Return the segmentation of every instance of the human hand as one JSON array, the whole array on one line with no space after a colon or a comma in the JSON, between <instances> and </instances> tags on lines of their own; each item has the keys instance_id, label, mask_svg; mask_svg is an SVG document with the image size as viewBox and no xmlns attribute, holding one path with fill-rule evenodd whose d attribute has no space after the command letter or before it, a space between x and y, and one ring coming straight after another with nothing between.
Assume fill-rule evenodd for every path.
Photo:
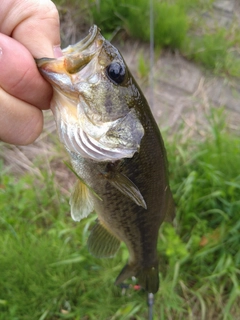
<instances>
[{"instance_id":1,"label":"human hand","mask_svg":"<svg viewBox=\"0 0 240 320\"><path fill-rule=\"evenodd\" d=\"M51 57L56 57L61 56L60 43L59 20L58 12L54 4L49 0L0 0L1 4L0 9L0 140L10 143L20 145L25 145L31 143L40 135L43 125L43 115L42 110L49 108L52 95L52 88L42 77L37 68L34 58Z\"/></svg>"}]
</instances>

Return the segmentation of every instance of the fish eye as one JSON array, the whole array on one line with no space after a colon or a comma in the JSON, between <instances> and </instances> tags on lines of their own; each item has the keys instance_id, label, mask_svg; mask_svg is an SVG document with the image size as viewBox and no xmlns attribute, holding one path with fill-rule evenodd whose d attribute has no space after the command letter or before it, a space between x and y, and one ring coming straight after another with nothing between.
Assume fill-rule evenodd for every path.
<instances>
[{"instance_id":1,"label":"fish eye","mask_svg":"<svg viewBox=\"0 0 240 320\"><path fill-rule=\"evenodd\" d=\"M121 84L124 81L125 77L125 70L124 66L123 66L118 62L112 62L107 68L107 74L108 78L117 84Z\"/></svg>"}]
</instances>

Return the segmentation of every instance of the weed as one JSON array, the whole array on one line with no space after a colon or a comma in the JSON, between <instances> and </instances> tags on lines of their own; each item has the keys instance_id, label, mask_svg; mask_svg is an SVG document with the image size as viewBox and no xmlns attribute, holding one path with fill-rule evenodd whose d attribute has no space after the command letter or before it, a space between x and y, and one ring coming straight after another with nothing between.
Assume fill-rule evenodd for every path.
<instances>
[{"instance_id":1,"label":"weed","mask_svg":"<svg viewBox=\"0 0 240 320\"><path fill-rule=\"evenodd\" d=\"M213 70L218 73L224 72L230 74L234 76L240 76L240 70L239 59L231 51L232 43L227 39L227 35L225 30L219 30L217 33L207 34L200 37L193 37L188 38L185 43L185 49L187 53L188 58L192 58L196 61L201 63L208 68Z\"/></svg>"},{"instance_id":2,"label":"weed","mask_svg":"<svg viewBox=\"0 0 240 320\"><path fill-rule=\"evenodd\" d=\"M148 61L144 56L143 52L140 52L138 56L138 73L140 78L148 78L149 73L150 69L150 67Z\"/></svg>"},{"instance_id":3,"label":"weed","mask_svg":"<svg viewBox=\"0 0 240 320\"><path fill-rule=\"evenodd\" d=\"M103 1L100 1L94 2L90 4L90 8L93 18L94 23L96 23L101 29L105 34L105 35L113 32L120 27L123 26L125 20L128 18L129 6L131 6L131 0L129 4L128 5L128 1L124 0L119 1L117 0L107 0Z\"/></svg>"},{"instance_id":4,"label":"weed","mask_svg":"<svg viewBox=\"0 0 240 320\"><path fill-rule=\"evenodd\" d=\"M119 1L112 1L101 1L91 7L94 22L100 26L104 33L112 32L121 27L125 29L129 34L131 36L148 42L150 37L149 16L149 3L145 0L141 0L136 4L135 0L127 1L123 0ZM155 41L156 45L165 47L178 48L182 43L185 37L188 26L188 20L185 13L178 4L155 1L154 2L154 21Z\"/></svg>"}]
</instances>

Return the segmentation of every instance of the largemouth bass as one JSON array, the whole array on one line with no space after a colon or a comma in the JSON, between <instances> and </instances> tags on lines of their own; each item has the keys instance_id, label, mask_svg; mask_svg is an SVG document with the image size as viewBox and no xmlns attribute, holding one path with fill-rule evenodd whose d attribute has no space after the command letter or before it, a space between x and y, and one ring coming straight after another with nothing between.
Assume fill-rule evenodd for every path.
<instances>
[{"instance_id":1,"label":"largemouth bass","mask_svg":"<svg viewBox=\"0 0 240 320\"><path fill-rule=\"evenodd\" d=\"M71 195L70 201L72 218L78 222L95 210L98 216L97 222L91 231L88 241L88 249L95 257L112 257L117 251L122 240L129 250L129 261L118 276L115 283L119 284L131 276L137 277L139 283L147 292L156 293L159 287L157 243L159 228L163 220L174 215L174 206L168 180L166 154L163 141L159 130L144 96L127 67L119 51L103 37L97 27L93 26L86 37L75 45L71 45L63 50L63 57L56 59L43 58L37 61L39 69L43 76L52 84L54 91L51 107L55 118L59 136L70 156L73 169L79 178Z\"/></svg>"}]
</instances>

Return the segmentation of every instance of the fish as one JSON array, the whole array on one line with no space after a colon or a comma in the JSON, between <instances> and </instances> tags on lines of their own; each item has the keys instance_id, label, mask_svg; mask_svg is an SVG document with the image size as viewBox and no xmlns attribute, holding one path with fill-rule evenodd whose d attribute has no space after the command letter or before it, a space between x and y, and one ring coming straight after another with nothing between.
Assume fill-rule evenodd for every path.
<instances>
[{"instance_id":1,"label":"fish","mask_svg":"<svg viewBox=\"0 0 240 320\"><path fill-rule=\"evenodd\" d=\"M87 243L88 249L92 255L99 258L112 257L117 253L121 242L124 242L129 252L129 258L126 264L116 279L115 284L119 285L130 277L136 277L139 285L149 293L156 293L159 288L159 261L157 247L159 228L163 221L174 217L174 204L168 177L168 164L164 143L158 127L146 99L127 66L119 50L103 37L99 28L95 25L90 28L88 35L77 43L69 46L63 50L63 56L58 58L41 58L36 61L41 74L53 87L53 95L51 106L55 120L59 137L70 157L72 170L78 178L70 196L71 216L75 221L79 221L95 211L97 215L97 220L90 233Z\"/></svg>"}]
</instances>

